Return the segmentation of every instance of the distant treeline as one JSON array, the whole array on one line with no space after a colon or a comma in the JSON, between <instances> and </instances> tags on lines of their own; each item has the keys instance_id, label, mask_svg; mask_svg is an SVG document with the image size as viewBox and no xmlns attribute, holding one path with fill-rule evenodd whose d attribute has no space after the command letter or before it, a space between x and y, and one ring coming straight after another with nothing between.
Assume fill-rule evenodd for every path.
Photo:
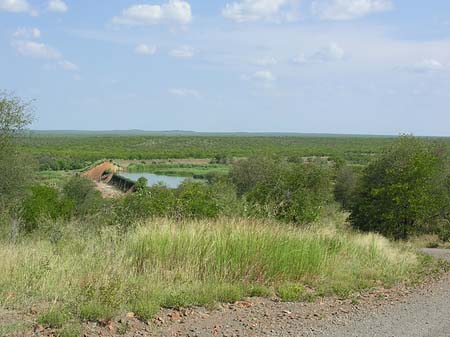
<instances>
[{"instance_id":1,"label":"distant treeline","mask_svg":"<svg viewBox=\"0 0 450 337\"><path fill-rule=\"evenodd\" d=\"M21 140L21 150L33 156L38 160L41 170L65 170L80 169L100 159L109 158L132 160L181 158L212 158L217 156L234 157L251 157L260 156L280 157L297 161L301 157L330 157L337 160L343 160L356 165L365 165L385 147L392 142L393 137L346 136L276 136L262 135L258 136L230 135L164 135L134 136L113 135L41 134L32 134ZM450 139L444 141L450 145Z\"/></svg>"}]
</instances>

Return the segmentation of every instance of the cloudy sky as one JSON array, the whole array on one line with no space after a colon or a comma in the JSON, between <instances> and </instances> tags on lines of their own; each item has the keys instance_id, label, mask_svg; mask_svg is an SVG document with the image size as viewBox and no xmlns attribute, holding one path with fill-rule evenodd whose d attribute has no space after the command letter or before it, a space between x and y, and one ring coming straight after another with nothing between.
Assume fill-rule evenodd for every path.
<instances>
[{"instance_id":1,"label":"cloudy sky","mask_svg":"<svg viewBox=\"0 0 450 337\"><path fill-rule=\"evenodd\" d=\"M0 88L35 101L37 118L35 129L77 129L98 130L119 129L225 131L385 134L412 133L419 135L450 135L450 0L141 0L0 0Z\"/></svg>"}]
</instances>

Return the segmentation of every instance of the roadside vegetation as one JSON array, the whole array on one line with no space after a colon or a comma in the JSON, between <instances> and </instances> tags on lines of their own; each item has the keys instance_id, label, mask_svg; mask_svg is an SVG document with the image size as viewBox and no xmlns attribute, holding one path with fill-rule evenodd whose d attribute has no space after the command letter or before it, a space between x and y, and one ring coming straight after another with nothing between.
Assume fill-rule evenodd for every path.
<instances>
[{"instance_id":1,"label":"roadside vegetation","mask_svg":"<svg viewBox=\"0 0 450 337\"><path fill-rule=\"evenodd\" d=\"M352 144L347 150L351 154L357 148L374 157L362 167L311 145L306 159L301 138L241 137L223 137L221 146L257 148L255 144L274 154L232 151L212 156L209 164L197 165L165 163L151 164L154 173L204 174L205 182L187 181L174 190L162 185L148 187L144 178L136 182L136 192L114 199L104 199L89 179L66 172L38 171L38 165L23 150L32 139L38 145L30 152L39 160L41 169L62 168L42 165L44 153L63 153L81 164L91 160L89 150L94 141L88 137L67 138L76 145L68 151L67 144L56 150L61 138L51 136L28 136L25 131L32 119L29 104L14 96L3 94L0 98L0 163L6 172L0 183L0 306L11 309L38 308L37 322L69 336L72 330L76 336L81 321L105 321L121 313L131 311L144 320L150 320L161 307L174 308L234 301L249 296L277 296L283 301L312 300L324 296L350 297L373 287L417 282L438 264L419 255L405 241L418 236L439 237L442 242L450 240L450 177L447 144L441 141L404 136L388 141L384 138L374 138L372 144L387 145L373 153L368 150L367 138L360 138L360 143L347 143L337 136L337 147ZM214 137L188 137L180 154L198 156L196 145L203 144L204 154L219 153ZM181 136L151 139L146 136L141 139L149 149L157 142L158 149L173 157L175 148L180 145ZM86 157L69 154L82 144L88 148ZM124 146L131 138L118 137L110 140ZM305 144L329 142L331 138L307 140ZM148 170L148 163L131 165L136 170ZM288 152L280 152L286 141L290 143Z\"/></svg>"}]
</instances>

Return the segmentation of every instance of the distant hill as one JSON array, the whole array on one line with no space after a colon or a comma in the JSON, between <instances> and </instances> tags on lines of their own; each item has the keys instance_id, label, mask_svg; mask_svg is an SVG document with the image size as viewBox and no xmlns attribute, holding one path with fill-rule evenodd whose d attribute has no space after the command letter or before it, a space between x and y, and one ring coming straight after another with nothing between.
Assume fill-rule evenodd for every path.
<instances>
[{"instance_id":1,"label":"distant hill","mask_svg":"<svg viewBox=\"0 0 450 337\"><path fill-rule=\"evenodd\" d=\"M31 130L31 134L36 135L48 135L61 136L65 135L76 136L76 135L83 136L100 136L104 135L108 136L134 136L157 135L189 135L196 136L194 135L203 136L260 136L281 137L285 136L312 137L389 137L396 137L396 135L375 135L353 134L342 134L320 133L306 133L284 132L201 132L185 130L172 130L152 131L132 129L133 130L101 130L97 131L93 130Z\"/></svg>"}]
</instances>

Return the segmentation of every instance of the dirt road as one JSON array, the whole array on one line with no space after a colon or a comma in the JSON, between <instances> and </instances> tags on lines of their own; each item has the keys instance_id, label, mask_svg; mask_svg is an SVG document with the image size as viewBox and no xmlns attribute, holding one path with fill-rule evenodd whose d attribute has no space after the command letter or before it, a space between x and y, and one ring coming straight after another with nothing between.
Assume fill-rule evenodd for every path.
<instances>
[{"instance_id":1,"label":"dirt road","mask_svg":"<svg viewBox=\"0 0 450 337\"><path fill-rule=\"evenodd\" d=\"M410 297L404 302L369 313L361 313L350 319L345 326L337 327L332 325L321 329L315 332L314 336L324 336L373 337L446 337L450 336L450 278L447 274L445 278L428 288L422 290ZM450 250L438 249L424 249L422 251L435 257L450 260Z\"/></svg>"}]
</instances>

